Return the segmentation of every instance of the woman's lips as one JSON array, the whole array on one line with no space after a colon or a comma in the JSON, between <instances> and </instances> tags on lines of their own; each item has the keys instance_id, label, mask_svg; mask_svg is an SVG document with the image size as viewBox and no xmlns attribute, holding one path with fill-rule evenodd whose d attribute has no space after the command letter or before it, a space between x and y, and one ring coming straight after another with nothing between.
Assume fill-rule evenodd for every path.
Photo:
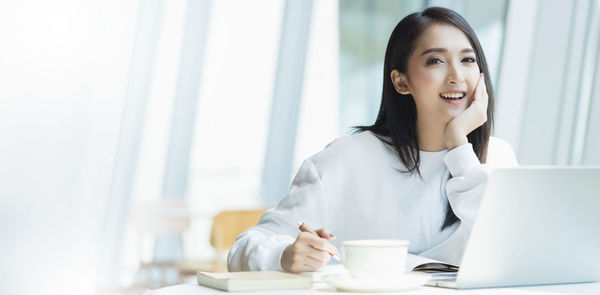
<instances>
[{"instance_id":1,"label":"woman's lips","mask_svg":"<svg viewBox=\"0 0 600 295\"><path fill-rule=\"evenodd\" d=\"M451 91L447 92L444 92L439 94L440 98L442 98L447 103L456 105L461 103L462 101L466 96L466 92L462 91Z\"/></svg>"},{"instance_id":2,"label":"woman's lips","mask_svg":"<svg viewBox=\"0 0 600 295\"><path fill-rule=\"evenodd\" d=\"M465 97L457 99L442 98L445 102L450 104L457 105L461 103L464 98Z\"/></svg>"}]
</instances>

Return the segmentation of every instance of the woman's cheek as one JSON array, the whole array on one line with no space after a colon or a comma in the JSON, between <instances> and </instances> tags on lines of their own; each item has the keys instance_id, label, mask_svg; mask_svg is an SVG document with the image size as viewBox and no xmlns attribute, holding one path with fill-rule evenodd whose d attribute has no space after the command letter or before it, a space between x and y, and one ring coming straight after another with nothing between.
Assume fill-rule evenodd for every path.
<instances>
[{"instance_id":1,"label":"woman's cheek","mask_svg":"<svg viewBox=\"0 0 600 295\"><path fill-rule=\"evenodd\" d=\"M415 73L414 78L417 80L419 84L428 84L437 80L438 80L437 76L439 76L439 72L438 74L434 69L426 68L427 67L422 67L415 71Z\"/></svg>"}]
</instances>

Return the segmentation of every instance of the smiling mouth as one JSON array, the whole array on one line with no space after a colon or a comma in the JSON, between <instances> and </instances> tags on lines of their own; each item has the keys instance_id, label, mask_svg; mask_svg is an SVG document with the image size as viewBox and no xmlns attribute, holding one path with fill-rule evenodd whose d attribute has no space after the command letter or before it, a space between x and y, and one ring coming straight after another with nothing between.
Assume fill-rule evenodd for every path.
<instances>
[{"instance_id":1,"label":"smiling mouth","mask_svg":"<svg viewBox=\"0 0 600 295\"><path fill-rule=\"evenodd\" d=\"M459 100L465 97L467 93L463 92L448 92L446 93L440 93L439 96L444 99L457 100Z\"/></svg>"}]
</instances>

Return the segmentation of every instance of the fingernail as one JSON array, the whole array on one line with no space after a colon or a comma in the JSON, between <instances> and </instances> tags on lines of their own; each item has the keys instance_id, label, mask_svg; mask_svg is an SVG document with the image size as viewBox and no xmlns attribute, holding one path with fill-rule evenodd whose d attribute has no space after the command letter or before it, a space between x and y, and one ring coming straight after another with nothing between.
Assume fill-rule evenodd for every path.
<instances>
[{"instance_id":1,"label":"fingernail","mask_svg":"<svg viewBox=\"0 0 600 295\"><path fill-rule=\"evenodd\" d=\"M330 237L334 237L336 236L332 233L330 233L329 235Z\"/></svg>"}]
</instances>

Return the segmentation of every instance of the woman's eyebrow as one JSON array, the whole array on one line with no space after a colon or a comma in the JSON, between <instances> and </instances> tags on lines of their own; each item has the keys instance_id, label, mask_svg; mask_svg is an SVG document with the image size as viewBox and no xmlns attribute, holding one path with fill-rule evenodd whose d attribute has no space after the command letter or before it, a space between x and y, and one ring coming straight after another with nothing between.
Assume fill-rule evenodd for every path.
<instances>
[{"instance_id":1,"label":"woman's eyebrow","mask_svg":"<svg viewBox=\"0 0 600 295\"><path fill-rule=\"evenodd\" d=\"M420 55L422 56L429 53L434 52L438 52L443 53L447 52L447 49L445 48L431 48L426 50ZM471 48L466 48L462 50L461 49L461 53L470 53L475 51Z\"/></svg>"}]
</instances>

